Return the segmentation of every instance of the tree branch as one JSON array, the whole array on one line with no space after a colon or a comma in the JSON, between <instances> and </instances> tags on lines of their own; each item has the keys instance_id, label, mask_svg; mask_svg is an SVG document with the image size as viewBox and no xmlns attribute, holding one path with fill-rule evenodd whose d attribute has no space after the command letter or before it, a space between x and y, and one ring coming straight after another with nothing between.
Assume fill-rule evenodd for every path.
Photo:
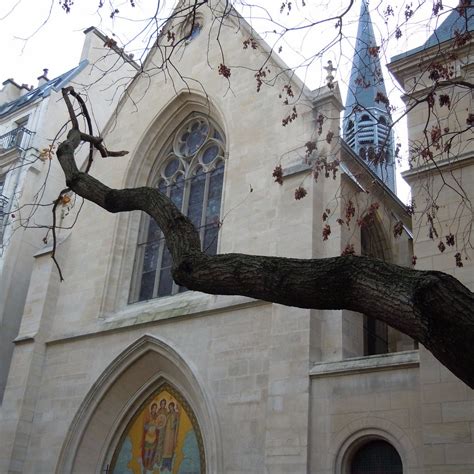
<instances>
[{"instance_id":1,"label":"tree branch","mask_svg":"<svg viewBox=\"0 0 474 474\"><path fill-rule=\"evenodd\" d=\"M471 347L474 340L474 294L453 277L440 272L419 271L386 263L380 260L351 255L324 259L297 259L237 254L225 254L210 256L202 252L198 233L189 219L181 213L167 197L155 189L148 187L121 190L111 189L90 175L79 171L73 153L85 135L73 128L57 151L58 160L65 174L67 186L84 198L113 213L142 210L155 220L163 232L173 260L173 278L177 283L190 289L211 294L241 295L290 306L318 309L347 309L378 318L422 343L447 367L469 386L474 388L474 354Z\"/></svg>"}]
</instances>

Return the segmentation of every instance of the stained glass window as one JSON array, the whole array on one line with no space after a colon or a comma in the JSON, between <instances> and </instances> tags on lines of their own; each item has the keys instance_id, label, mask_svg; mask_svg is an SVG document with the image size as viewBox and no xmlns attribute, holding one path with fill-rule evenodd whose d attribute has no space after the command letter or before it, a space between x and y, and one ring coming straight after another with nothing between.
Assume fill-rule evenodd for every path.
<instances>
[{"instance_id":1,"label":"stained glass window","mask_svg":"<svg viewBox=\"0 0 474 474\"><path fill-rule=\"evenodd\" d=\"M172 138L164 154L165 158L160 165L154 185L163 193L167 195L182 212L187 215L199 231L203 250L210 254L216 254L224 171L224 149L225 145L223 135L216 125L205 116L193 114L178 129ZM185 290L174 283L171 274L172 260L161 231L154 220L144 215L140 230L135 264L136 282L132 288L131 301L141 301L153 298L172 295Z\"/></svg>"}]
</instances>

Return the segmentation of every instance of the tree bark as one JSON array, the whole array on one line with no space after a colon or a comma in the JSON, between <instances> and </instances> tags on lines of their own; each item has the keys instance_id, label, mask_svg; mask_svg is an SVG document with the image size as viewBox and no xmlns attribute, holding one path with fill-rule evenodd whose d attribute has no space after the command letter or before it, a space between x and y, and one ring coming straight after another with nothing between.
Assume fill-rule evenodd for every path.
<instances>
[{"instance_id":1,"label":"tree bark","mask_svg":"<svg viewBox=\"0 0 474 474\"><path fill-rule=\"evenodd\" d=\"M173 260L173 277L176 282L192 290L213 294L245 296L290 306L318 309L345 309L362 313L377 318L417 340L432 352L437 359L470 387L474 389L474 294L451 275L434 271L419 271L386 263L377 259L353 255L322 259L297 259L239 254L224 254L209 256L202 252L198 233L192 224L173 204L169 199L155 189L147 187L118 190L110 188L91 176L78 170L74 157L74 151L81 141L81 133L76 128L69 132L67 140L58 147L57 156L65 174L67 186L84 198L113 213L140 210L150 215L157 223L163 232Z\"/></svg>"}]
</instances>

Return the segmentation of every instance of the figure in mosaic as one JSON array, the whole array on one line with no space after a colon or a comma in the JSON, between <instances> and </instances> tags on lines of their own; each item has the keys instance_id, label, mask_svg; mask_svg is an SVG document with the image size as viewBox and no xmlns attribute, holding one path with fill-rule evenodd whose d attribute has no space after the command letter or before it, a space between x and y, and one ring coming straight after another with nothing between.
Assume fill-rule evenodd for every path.
<instances>
[{"instance_id":1,"label":"figure in mosaic","mask_svg":"<svg viewBox=\"0 0 474 474\"><path fill-rule=\"evenodd\" d=\"M163 452L161 468L164 470L172 471L173 458L175 451L177 440L179 421L179 410L178 405L171 401L168 406L168 410L165 428L164 431Z\"/></svg>"},{"instance_id":2,"label":"figure in mosaic","mask_svg":"<svg viewBox=\"0 0 474 474\"><path fill-rule=\"evenodd\" d=\"M112 458L108 472L115 474L200 474L205 472L205 463L202 439L196 419L185 399L169 385L164 385L141 406L126 428Z\"/></svg>"},{"instance_id":3,"label":"figure in mosaic","mask_svg":"<svg viewBox=\"0 0 474 474\"><path fill-rule=\"evenodd\" d=\"M159 410L156 402L152 403L148 412L145 414L143 428L142 457L142 464L145 470L153 470L156 463L161 461L161 454L163 442L163 436L166 423L166 400L162 399L160 402L160 406Z\"/></svg>"}]
</instances>

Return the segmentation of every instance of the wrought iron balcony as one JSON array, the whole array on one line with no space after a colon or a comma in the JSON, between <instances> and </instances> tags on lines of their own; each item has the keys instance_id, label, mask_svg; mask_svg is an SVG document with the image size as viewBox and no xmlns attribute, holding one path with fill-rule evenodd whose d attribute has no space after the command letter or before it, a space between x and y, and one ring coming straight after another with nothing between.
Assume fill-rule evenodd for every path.
<instances>
[{"instance_id":1,"label":"wrought iron balcony","mask_svg":"<svg viewBox=\"0 0 474 474\"><path fill-rule=\"evenodd\" d=\"M0 153L2 153L13 148L24 150L28 147L29 139L33 132L24 127L19 127L12 130L5 134L0 136Z\"/></svg>"}]
</instances>

